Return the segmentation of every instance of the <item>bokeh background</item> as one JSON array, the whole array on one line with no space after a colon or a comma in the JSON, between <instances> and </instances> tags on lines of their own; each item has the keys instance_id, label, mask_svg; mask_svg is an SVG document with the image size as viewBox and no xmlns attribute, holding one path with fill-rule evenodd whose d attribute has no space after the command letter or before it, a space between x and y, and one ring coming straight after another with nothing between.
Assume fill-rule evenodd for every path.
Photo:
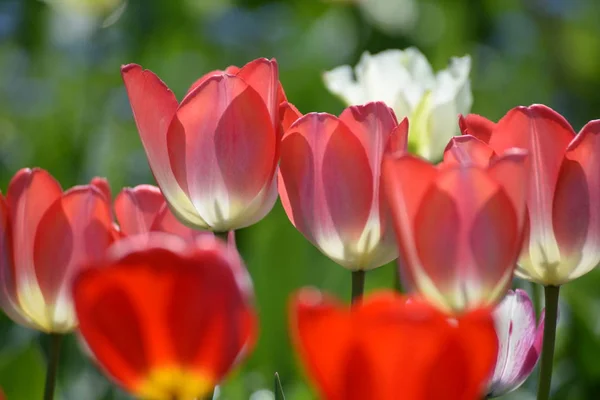
<instances>
[{"instance_id":1,"label":"bokeh background","mask_svg":"<svg viewBox=\"0 0 600 400\"><path fill-rule=\"evenodd\" d=\"M190 84L205 72L233 64L241 65L257 57L276 57L287 96L302 112L319 111L339 113L344 105L324 89L321 73L340 64L355 64L363 51L377 52L389 48L419 47L437 69L445 67L450 57L472 54L473 111L496 121L512 106L543 102L565 115L577 131L586 121L600 117L600 2L596 0L268 0L0 0L0 186L4 191L12 175L24 166L40 166L50 171L65 187L86 182L95 175L108 177L115 195L122 187L153 182L133 120L118 68L132 61L156 72L181 98ZM290 225L279 203L265 220L238 233L239 248L253 277L262 327L259 343L250 360L230 376L222 386L221 399L272 399L273 372L279 371L288 400L314 399L288 341L286 308L289 296L298 286L315 285L349 300L350 273L323 257ZM596 271L563 288L554 379L554 399L596 399L600 389L600 273ZM41 399L45 370L46 343L42 335L14 325L0 313L0 383L10 400ZM110 385L80 350L76 338L71 335L63 348L59 382L61 400L128 399L124 393ZM392 286L393 264L367 274L367 291ZM534 399L537 371L510 399ZM514 282L530 291L530 285Z\"/></svg>"}]
</instances>

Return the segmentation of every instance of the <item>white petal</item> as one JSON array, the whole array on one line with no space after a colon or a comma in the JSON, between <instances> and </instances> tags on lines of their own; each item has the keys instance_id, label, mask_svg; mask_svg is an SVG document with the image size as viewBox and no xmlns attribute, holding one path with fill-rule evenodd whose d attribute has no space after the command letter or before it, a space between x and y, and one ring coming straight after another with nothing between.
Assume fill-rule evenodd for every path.
<instances>
[{"instance_id":1,"label":"white petal","mask_svg":"<svg viewBox=\"0 0 600 400\"><path fill-rule=\"evenodd\" d=\"M323 74L323 80L328 90L332 93L340 97L347 105L360 104L368 102L365 98L364 92L361 86L355 81L351 67L347 65L343 65Z\"/></svg>"}]
</instances>

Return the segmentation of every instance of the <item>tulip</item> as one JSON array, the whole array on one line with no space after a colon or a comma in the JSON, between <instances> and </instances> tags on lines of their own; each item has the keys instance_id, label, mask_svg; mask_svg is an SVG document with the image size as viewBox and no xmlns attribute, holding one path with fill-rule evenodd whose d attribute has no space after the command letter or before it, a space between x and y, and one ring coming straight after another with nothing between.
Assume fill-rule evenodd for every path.
<instances>
[{"instance_id":1,"label":"tulip","mask_svg":"<svg viewBox=\"0 0 600 400\"><path fill-rule=\"evenodd\" d=\"M530 156L526 163L527 175L529 179L529 193L527 199L527 226L524 247L515 273L519 277L548 286L559 286L585 274L594 268L600 261L600 207L596 206L600 201L600 155L600 120L591 121L577 134L563 117L548 107L541 105L533 105L529 107L517 107L511 110L496 124L476 115L470 115L462 119L460 124L463 131L477 137L488 144L498 154L510 147L519 147L529 150Z\"/></svg>"},{"instance_id":2,"label":"tulip","mask_svg":"<svg viewBox=\"0 0 600 400\"><path fill-rule=\"evenodd\" d=\"M483 165L470 159L468 150L461 151L463 146L449 146L443 164L437 167L424 160L411 155L387 155L383 163L383 181L394 222L401 258L399 264L404 282L410 290L416 291L446 312L459 313L468 309L494 305L503 297L511 282L515 264L522 244L525 209L525 163L526 153L515 149ZM465 147L479 147L463 140Z\"/></svg>"},{"instance_id":3,"label":"tulip","mask_svg":"<svg viewBox=\"0 0 600 400\"><path fill-rule=\"evenodd\" d=\"M73 293L77 315L80 321L80 332L96 360L107 374L126 390L138 397L150 399L190 399L201 398L211 392L236 363L245 357L254 345L257 326L255 314L251 305L251 284L237 252L214 237L204 236L191 243L175 236L162 233L150 233L151 239L140 247L138 236L123 239L114 246L106 258L92 265L78 276L74 283Z\"/></svg>"},{"instance_id":4,"label":"tulip","mask_svg":"<svg viewBox=\"0 0 600 400\"><path fill-rule=\"evenodd\" d=\"M46 171L36 168L19 170L9 184L6 198L0 195L0 303L3 310L12 320L22 325L48 333L65 333L74 329L77 324L70 289L73 277L84 268L83 263L101 258L114 239L110 205L103 193L94 185L77 186L63 192L58 182Z\"/></svg>"},{"instance_id":5,"label":"tulip","mask_svg":"<svg viewBox=\"0 0 600 400\"><path fill-rule=\"evenodd\" d=\"M204 235L213 235L209 232L195 230L184 225L176 218L170 210L159 188L155 186L143 184L132 188L124 188L115 199L114 204L115 213L120 226L121 235L128 236L139 234L146 234L149 232L164 232L174 234L192 242L197 237Z\"/></svg>"},{"instance_id":6,"label":"tulip","mask_svg":"<svg viewBox=\"0 0 600 400\"><path fill-rule=\"evenodd\" d=\"M133 64L122 67L122 74L140 136L155 178L173 213L185 224L193 228L224 232L252 225L264 217L271 209L276 201L277 191L275 175L279 158L279 145L281 132L279 106L285 99L278 78L278 68L275 60L257 59L240 68L231 67L224 71L212 71L194 83L179 105L174 95L156 75Z\"/></svg>"},{"instance_id":7,"label":"tulip","mask_svg":"<svg viewBox=\"0 0 600 400\"><path fill-rule=\"evenodd\" d=\"M538 327L536 327L536 314L531 300L525 291L519 289L515 291L509 290L502 302L497 306L493 313L494 320L499 342L499 353L493 376L489 384L488 397L498 397L515 390L523 384L534 368L540 356L543 338L544 317L542 313Z\"/></svg>"},{"instance_id":8,"label":"tulip","mask_svg":"<svg viewBox=\"0 0 600 400\"><path fill-rule=\"evenodd\" d=\"M304 289L294 298L291 305L290 322L293 342L307 372L324 400L376 399L381 400L418 399L472 400L481 398L497 357L498 344L491 313L486 310L478 310L451 320L425 302L410 300L398 294L387 292L372 294L350 309L315 290Z\"/></svg>"},{"instance_id":9,"label":"tulip","mask_svg":"<svg viewBox=\"0 0 600 400\"><path fill-rule=\"evenodd\" d=\"M456 118L460 113L469 112L472 104L472 97L468 75L471 67L471 57L452 58L448 69L440 71L435 75L427 59L418 49L412 47L405 50L387 50L374 55L365 52L353 73L352 68L347 65L338 67L324 74L324 80L327 87L331 92L341 97L347 105L361 104L373 101L382 101L392 108L398 118L408 117L411 123L408 137L410 150L432 161L438 160L442 155L446 143L452 136L461 133L456 129L449 128L456 126Z\"/></svg>"},{"instance_id":10,"label":"tulip","mask_svg":"<svg viewBox=\"0 0 600 400\"><path fill-rule=\"evenodd\" d=\"M339 117L324 113L310 113L297 120L286 131L282 140L279 189L283 206L290 221L305 237L331 259L350 270L368 270L382 265L396 258L397 252L392 229L389 225L387 210L381 206L380 187L380 176L381 162L385 149L404 149L406 144L407 120L398 125L392 110L380 102L347 108Z\"/></svg>"}]
</instances>

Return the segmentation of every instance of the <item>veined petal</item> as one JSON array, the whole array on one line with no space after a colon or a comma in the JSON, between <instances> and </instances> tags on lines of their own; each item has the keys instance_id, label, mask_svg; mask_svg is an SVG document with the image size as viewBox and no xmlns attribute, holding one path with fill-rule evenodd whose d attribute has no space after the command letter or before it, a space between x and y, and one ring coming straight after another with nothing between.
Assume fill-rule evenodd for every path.
<instances>
[{"instance_id":1,"label":"veined petal","mask_svg":"<svg viewBox=\"0 0 600 400\"><path fill-rule=\"evenodd\" d=\"M243 227L243 218L247 204L257 197L272 179L277 142L275 128L261 95L238 76L223 75L211 77L189 94L181 105L169 129L167 142L172 168L177 179L187 192L198 212L213 230L222 231Z\"/></svg>"},{"instance_id":2,"label":"veined petal","mask_svg":"<svg viewBox=\"0 0 600 400\"><path fill-rule=\"evenodd\" d=\"M159 78L149 70L144 70L138 65L130 64L122 67L121 72L126 87L136 124L152 171L167 200L182 220L199 227L206 227L206 223L199 216L185 192L185 187L180 186L171 168L167 142L167 131L170 124L175 115L178 105L175 96Z\"/></svg>"},{"instance_id":3,"label":"veined petal","mask_svg":"<svg viewBox=\"0 0 600 400\"><path fill-rule=\"evenodd\" d=\"M100 364L119 383L129 391L144 398L163 398L170 395L185 398L203 397L226 374L240 355L252 345L256 327L256 318L236 282L233 270L218 253L197 248L185 255L163 249L151 248L129 254L122 259L102 262L82 273L74 284L75 305L80 322L80 330Z\"/></svg>"},{"instance_id":4,"label":"veined petal","mask_svg":"<svg viewBox=\"0 0 600 400\"><path fill-rule=\"evenodd\" d=\"M482 116L475 114L468 114L466 117L462 115L459 116L459 126L461 131L463 135L470 135L475 137L485 143L489 143L493 130L495 129L496 123L493 122Z\"/></svg>"},{"instance_id":5,"label":"veined petal","mask_svg":"<svg viewBox=\"0 0 600 400\"><path fill-rule=\"evenodd\" d=\"M547 278L555 284L564 283L585 274L595 267L600 260L600 211L596 205L600 203L600 119L588 123L569 146L561 168L554 198L553 211L553 221L554 233L561 251L561 260L560 265L556 271L549 271Z\"/></svg>"},{"instance_id":6,"label":"veined petal","mask_svg":"<svg viewBox=\"0 0 600 400\"><path fill-rule=\"evenodd\" d=\"M552 226L552 215L553 199L562 162L568 145L575 135L574 131L564 118L550 108L540 105L534 105L530 107L518 107L511 110L497 124L490 139L490 145L499 155L510 148L515 147L526 149L529 153L527 160L527 168L529 176L528 217L530 228L529 244L526 258L538 275L545 269L554 267L560 261L560 252L554 234Z\"/></svg>"},{"instance_id":7,"label":"veined petal","mask_svg":"<svg viewBox=\"0 0 600 400\"><path fill-rule=\"evenodd\" d=\"M85 263L97 260L104 256L106 250L113 241L112 228L112 220L109 203L101 192L92 185L75 187L66 192L61 199L54 202L41 219L35 234L34 255L35 272L40 291L44 300L44 304L27 303L27 308L32 313L45 314L48 323L47 329L53 332L65 332L73 329L76 324L70 290L73 278L83 267Z\"/></svg>"},{"instance_id":8,"label":"veined petal","mask_svg":"<svg viewBox=\"0 0 600 400\"><path fill-rule=\"evenodd\" d=\"M150 185L139 185L133 188L124 188L115 199L114 205L116 216L122 232L126 235L132 235L149 232L159 211L165 204L165 200L158 187Z\"/></svg>"}]
</instances>

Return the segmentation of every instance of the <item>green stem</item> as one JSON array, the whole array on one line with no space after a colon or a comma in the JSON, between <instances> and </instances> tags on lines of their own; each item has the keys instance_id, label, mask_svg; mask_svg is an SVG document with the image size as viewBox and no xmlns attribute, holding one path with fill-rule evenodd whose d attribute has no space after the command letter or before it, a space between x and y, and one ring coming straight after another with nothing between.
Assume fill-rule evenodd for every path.
<instances>
[{"instance_id":1,"label":"green stem","mask_svg":"<svg viewBox=\"0 0 600 400\"><path fill-rule=\"evenodd\" d=\"M394 290L399 293L403 292L400 270L400 266L396 264L394 264Z\"/></svg>"},{"instance_id":2,"label":"green stem","mask_svg":"<svg viewBox=\"0 0 600 400\"><path fill-rule=\"evenodd\" d=\"M45 385L44 395L43 400L53 400L55 390L57 373L59 364L60 350L62 339L62 335L53 333L49 335L50 337L50 347L48 364Z\"/></svg>"},{"instance_id":3,"label":"green stem","mask_svg":"<svg viewBox=\"0 0 600 400\"><path fill-rule=\"evenodd\" d=\"M219 238L225 241L226 242L228 242L228 236L229 232L227 231L225 232L214 232L215 237Z\"/></svg>"},{"instance_id":4,"label":"green stem","mask_svg":"<svg viewBox=\"0 0 600 400\"><path fill-rule=\"evenodd\" d=\"M559 286L545 286L544 290L545 294L545 317L543 343L541 359L541 367L538 390L537 400L548 400L550 395L552 373L556 332L559 294Z\"/></svg>"},{"instance_id":5,"label":"green stem","mask_svg":"<svg viewBox=\"0 0 600 400\"><path fill-rule=\"evenodd\" d=\"M364 290L365 274L365 270L359 270L355 271L352 271L352 290L351 295L352 303L358 303L362 297Z\"/></svg>"},{"instance_id":6,"label":"green stem","mask_svg":"<svg viewBox=\"0 0 600 400\"><path fill-rule=\"evenodd\" d=\"M542 308L542 298L541 294L542 290L542 286L536 283L532 282L531 281L531 286L532 300L536 314L537 317L539 318Z\"/></svg>"}]
</instances>

